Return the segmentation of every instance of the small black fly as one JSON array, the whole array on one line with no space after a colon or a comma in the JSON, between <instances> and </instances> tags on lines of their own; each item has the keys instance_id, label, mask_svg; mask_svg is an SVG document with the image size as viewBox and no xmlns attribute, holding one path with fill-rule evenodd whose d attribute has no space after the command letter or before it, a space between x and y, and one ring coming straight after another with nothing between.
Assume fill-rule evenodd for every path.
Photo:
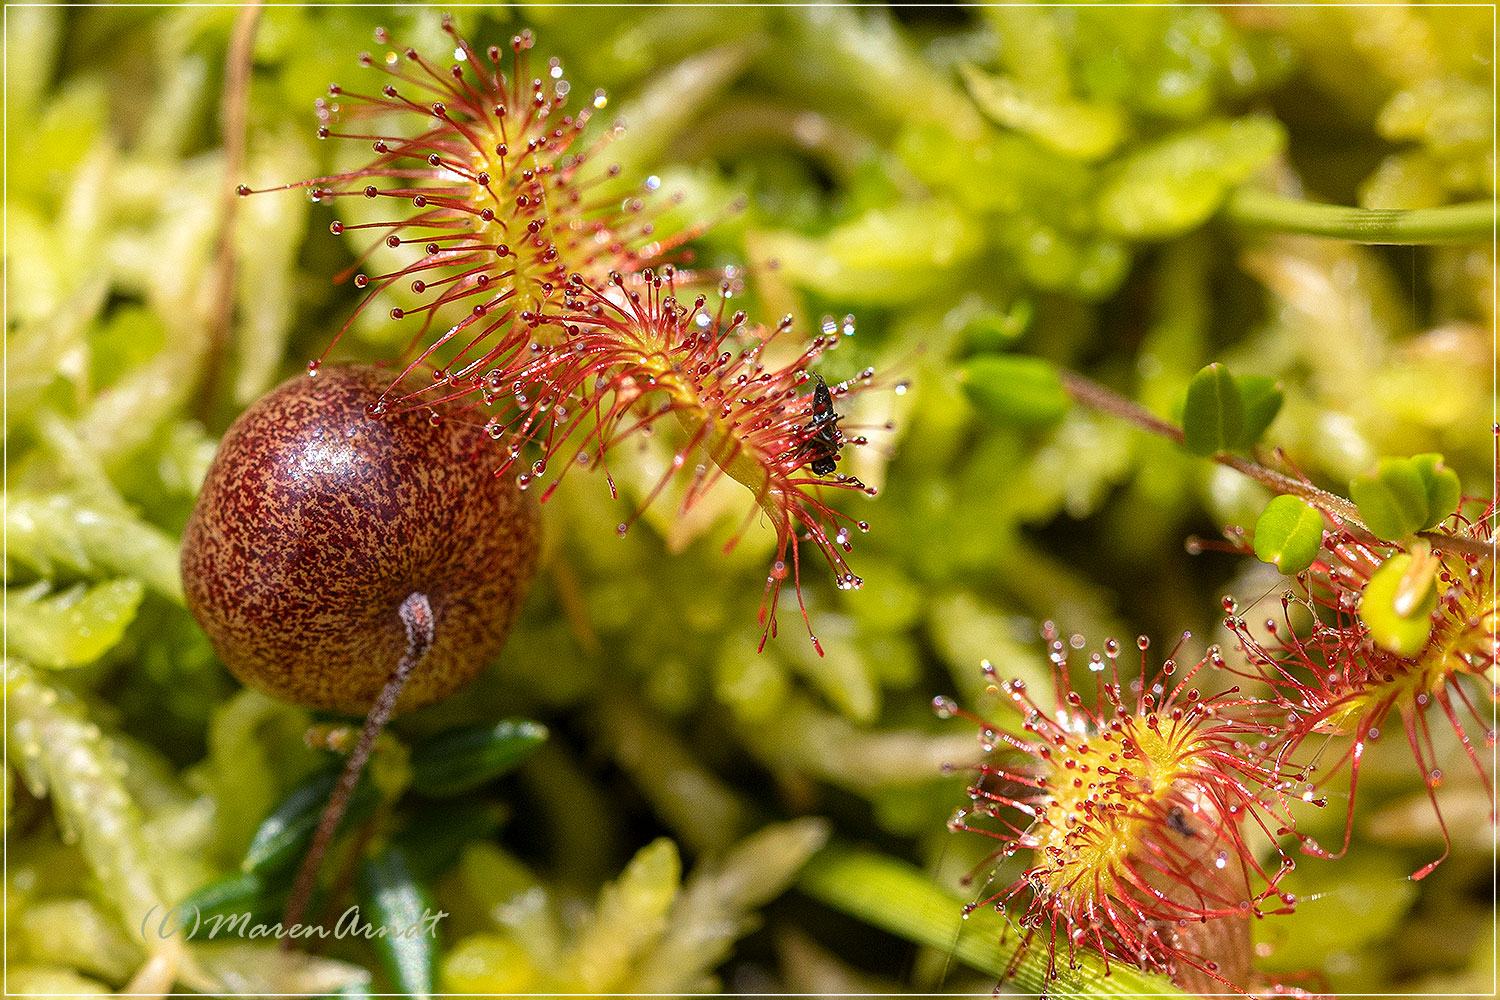
<instances>
[{"instance_id":1,"label":"small black fly","mask_svg":"<svg viewBox=\"0 0 1500 1000\"><path fill-rule=\"evenodd\" d=\"M834 408L832 394L821 376L814 374L816 382L812 398L813 402L811 419L805 428L812 434L803 447L809 454L808 465L814 475L825 476L834 472L844 440L838 425L841 416Z\"/></svg>"},{"instance_id":2,"label":"small black fly","mask_svg":"<svg viewBox=\"0 0 1500 1000\"><path fill-rule=\"evenodd\" d=\"M1166 816L1166 825L1171 829L1186 838L1191 839L1197 837L1197 831L1188 822L1186 812L1179 806L1173 806Z\"/></svg>"}]
</instances>

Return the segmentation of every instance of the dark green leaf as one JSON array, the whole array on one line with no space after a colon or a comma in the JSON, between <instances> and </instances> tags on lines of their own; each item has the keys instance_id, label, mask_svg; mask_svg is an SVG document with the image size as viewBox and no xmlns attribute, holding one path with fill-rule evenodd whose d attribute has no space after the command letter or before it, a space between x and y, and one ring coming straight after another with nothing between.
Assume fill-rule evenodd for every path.
<instances>
[{"instance_id":1,"label":"dark green leaf","mask_svg":"<svg viewBox=\"0 0 1500 1000\"><path fill-rule=\"evenodd\" d=\"M1307 569L1314 561L1322 542L1323 518L1318 510L1290 495L1281 495L1272 499L1259 518L1255 527L1253 542L1255 554L1263 561L1275 565L1282 574L1293 575Z\"/></svg>"},{"instance_id":2,"label":"dark green leaf","mask_svg":"<svg viewBox=\"0 0 1500 1000\"><path fill-rule=\"evenodd\" d=\"M1236 447L1241 438L1244 421L1244 409L1239 387L1227 368L1220 363L1213 363L1200 370L1191 381L1187 390L1183 413L1184 444L1190 452L1203 456L1210 456L1220 451Z\"/></svg>"},{"instance_id":3,"label":"dark green leaf","mask_svg":"<svg viewBox=\"0 0 1500 1000\"><path fill-rule=\"evenodd\" d=\"M273 922L279 916L288 893L286 885L279 888L268 886L259 874L245 872L224 877L196 891L179 905L184 914L196 914L200 921L209 921L215 917L234 918L246 913L251 914L251 922ZM208 931L206 927L201 933L206 938Z\"/></svg>"},{"instance_id":4,"label":"dark green leaf","mask_svg":"<svg viewBox=\"0 0 1500 1000\"><path fill-rule=\"evenodd\" d=\"M375 928L383 931L372 938L371 943L392 985L402 994L415 998L430 998L434 992L439 948L436 913L431 894L414 876L402 851L395 847L389 847L362 862L357 885L362 918Z\"/></svg>"},{"instance_id":5,"label":"dark green leaf","mask_svg":"<svg viewBox=\"0 0 1500 1000\"><path fill-rule=\"evenodd\" d=\"M508 813L503 804L483 799L473 801L462 799L455 802L428 802L412 816L407 826L392 842L405 854L409 866L419 880L434 881L455 864L465 845L471 841L488 839L499 829Z\"/></svg>"},{"instance_id":6,"label":"dark green leaf","mask_svg":"<svg viewBox=\"0 0 1500 1000\"><path fill-rule=\"evenodd\" d=\"M1278 382L1274 379L1266 376L1250 375L1235 378L1243 406L1243 421L1239 438L1233 447L1246 450L1256 444L1279 412L1284 400L1284 394Z\"/></svg>"},{"instance_id":7,"label":"dark green leaf","mask_svg":"<svg viewBox=\"0 0 1500 1000\"><path fill-rule=\"evenodd\" d=\"M1064 391L1054 365L1044 359L1020 355L995 355L975 358L963 370L962 377L965 390L971 401L985 414L1000 421L1030 427L1047 426L1060 420L1070 407L1070 400Z\"/></svg>"},{"instance_id":8,"label":"dark green leaf","mask_svg":"<svg viewBox=\"0 0 1500 1000\"><path fill-rule=\"evenodd\" d=\"M412 752L413 790L429 795L446 796L462 793L508 772L548 737L547 728L539 723L517 719L508 719L495 723L460 728L439 735L420 744Z\"/></svg>"},{"instance_id":9,"label":"dark green leaf","mask_svg":"<svg viewBox=\"0 0 1500 1000\"><path fill-rule=\"evenodd\" d=\"M322 812L330 797L341 773L341 769L317 773L288 794L257 828L241 866L243 871L264 876L281 872L297 863L311 843ZM348 808L338 828L341 833L362 821L373 809L381 795L366 777L362 777L350 798Z\"/></svg>"}]
</instances>

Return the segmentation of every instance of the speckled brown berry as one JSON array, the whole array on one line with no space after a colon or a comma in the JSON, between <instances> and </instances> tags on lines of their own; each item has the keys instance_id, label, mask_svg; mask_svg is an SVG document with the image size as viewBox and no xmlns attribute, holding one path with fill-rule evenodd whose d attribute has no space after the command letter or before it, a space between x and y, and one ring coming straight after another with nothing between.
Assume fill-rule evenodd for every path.
<instances>
[{"instance_id":1,"label":"speckled brown berry","mask_svg":"<svg viewBox=\"0 0 1500 1000\"><path fill-rule=\"evenodd\" d=\"M367 367L337 367L290 379L245 410L225 434L184 534L181 563L189 607L229 669L248 686L305 706L363 715L370 708L409 643L399 608L412 593L426 594L434 617L434 642L402 693L397 709L406 710L440 699L474 678L500 650L535 571L540 530L535 505L508 477L495 477L478 428L451 420L435 425L421 411L371 418L366 409L389 383L389 375Z\"/></svg>"}]
</instances>

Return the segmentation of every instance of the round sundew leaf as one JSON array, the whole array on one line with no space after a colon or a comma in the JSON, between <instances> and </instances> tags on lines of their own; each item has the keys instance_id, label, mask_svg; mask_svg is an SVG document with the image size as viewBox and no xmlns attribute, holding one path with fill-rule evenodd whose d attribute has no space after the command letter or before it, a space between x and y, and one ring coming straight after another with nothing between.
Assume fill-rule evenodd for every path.
<instances>
[{"instance_id":1,"label":"round sundew leaf","mask_svg":"<svg viewBox=\"0 0 1500 1000\"><path fill-rule=\"evenodd\" d=\"M1205 457L1236 446L1240 440L1244 423L1244 407L1240 389L1227 367L1215 362L1200 370L1188 385L1182 420L1185 445L1189 451Z\"/></svg>"},{"instance_id":2,"label":"round sundew leaf","mask_svg":"<svg viewBox=\"0 0 1500 1000\"><path fill-rule=\"evenodd\" d=\"M1427 483L1412 460L1397 458L1382 458L1374 471L1355 478L1350 484L1350 495L1358 508L1361 519L1377 537L1389 541L1399 540L1427 525L1428 493Z\"/></svg>"},{"instance_id":3,"label":"round sundew leaf","mask_svg":"<svg viewBox=\"0 0 1500 1000\"><path fill-rule=\"evenodd\" d=\"M1442 454L1424 453L1412 457L1409 461L1423 481L1427 503L1427 511L1422 524L1422 529L1431 528L1451 514L1457 507L1461 498L1461 483L1456 473L1444 465Z\"/></svg>"},{"instance_id":4,"label":"round sundew leaf","mask_svg":"<svg viewBox=\"0 0 1500 1000\"><path fill-rule=\"evenodd\" d=\"M1426 644L1432 629L1431 616L1437 605L1436 583L1429 582L1416 607L1406 616L1396 610L1396 599L1404 577L1412 563L1412 556L1402 553L1388 558L1369 580L1361 597L1358 612L1376 644L1382 648L1399 656L1410 657L1419 653Z\"/></svg>"},{"instance_id":5,"label":"round sundew leaf","mask_svg":"<svg viewBox=\"0 0 1500 1000\"><path fill-rule=\"evenodd\" d=\"M1243 421L1235 448L1246 449L1256 444L1279 412L1284 400L1284 395L1279 383L1275 379L1265 376L1250 375L1239 377L1235 380L1241 396L1243 407Z\"/></svg>"},{"instance_id":6,"label":"round sundew leaf","mask_svg":"<svg viewBox=\"0 0 1500 1000\"><path fill-rule=\"evenodd\" d=\"M1293 575L1307 569L1314 562L1322 542L1323 518L1319 511L1293 496L1279 495L1271 500L1256 523L1253 541L1255 554L1262 561L1275 565L1282 574Z\"/></svg>"},{"instance_id":7,"label":"round sundew leaf","mask_svg":"<svg viewBox=\"0 0 1500 1000\"><path fill-rule=\"evenodd\" d=\"M1071 404L1052 363L1040 358L1020 355L994 355L976 358L965 367L961 376L967 394L977 407L991 417L1000 421L1030 427L1040 427L1055 423L1065 415Z\"/></svg>"}]
</instances>

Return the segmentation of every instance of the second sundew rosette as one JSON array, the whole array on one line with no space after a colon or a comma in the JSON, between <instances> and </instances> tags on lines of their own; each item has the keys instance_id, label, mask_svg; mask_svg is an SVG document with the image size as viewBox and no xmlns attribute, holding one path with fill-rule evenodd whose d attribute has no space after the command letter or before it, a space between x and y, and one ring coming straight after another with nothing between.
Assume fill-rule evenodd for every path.
<instances>
[{"instance_id":1,"label":"second sundew rosette","mask_svg":"<svg viewBox=\"0 0 1500 1000\"><path fill-rule=\"evenodd\" d=\"M1252 921L1291 910L1297 900L1277 887L1295 864L1278 842L1295 828L1285 801L1303 777L1279 766L1276 757L1276 707L1230 686L1212 689L1224 666L1216 648L1179 674L1180 643L1158 669L1148 669L1149 640L1139 638L1139 669L1120 670L1121 646L1112 639L1087 662L1094 691L1081 695L1069 673L1069 641L1046 624L1054 687L1050 706L1037 702L1022 679L1001 680L988 662L983 665L993 693L1019 714L1019 723L991 721L938 697L933 706L941 717L961 716L978 725L983 759L950 769L971 771L970 805L955 813L949 828L989 836L998 846L968 878L981 886L968 910L990 907L1013 914L1024 938L1007 971L1013 974L1029 948L1045 946L1047 979L1057 978L1082 949L1169 978L1181 988L1198 994L1245 993L1258 985L1252 966ZM1019 875L1001 874L1019 853L1026 861Z\"/></svg>"}]
</instances>

